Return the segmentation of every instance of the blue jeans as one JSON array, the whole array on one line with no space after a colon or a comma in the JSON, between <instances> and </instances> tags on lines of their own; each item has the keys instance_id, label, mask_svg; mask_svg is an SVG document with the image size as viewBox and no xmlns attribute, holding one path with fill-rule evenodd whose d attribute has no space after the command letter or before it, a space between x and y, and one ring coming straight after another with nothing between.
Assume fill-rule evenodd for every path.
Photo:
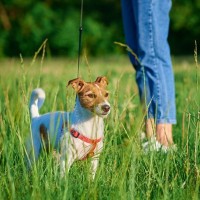
<instances>
[{"instance_id":1,"label":"blue jeans","mask_svg":"<svg viewBox=\"0 0 200 200\"><path fill-rule=\"evenodd\" d=\"M148 109L147 118L154 118L157 124L160 123L164 123L175 124L176 122L175 90L174 83L174 77L171 60L169 44L167 40L169 27L169 14L171 7L171 0L121 0L122 8L122 13L126 43L134 52L137 56L140 62L130 53L130 59L136 71L136 78L141 100L145 100L146 105Z\"/></svg>"}]
</instances>

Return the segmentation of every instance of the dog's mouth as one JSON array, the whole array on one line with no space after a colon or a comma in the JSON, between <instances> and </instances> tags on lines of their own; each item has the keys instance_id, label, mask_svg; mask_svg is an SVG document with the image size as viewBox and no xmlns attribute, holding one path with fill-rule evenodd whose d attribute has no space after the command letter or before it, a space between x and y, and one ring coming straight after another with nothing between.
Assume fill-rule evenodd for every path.
<instances>
[{"instance_id":1,"label":"dog's mouth","mask_svg":"<svg viewBox=\"0 0 200 200\"><path fill-rule=\"evenodd\" d=\"M108 116L109 112L104 113L106 112L99 114L102 116L106 116L104 117Z\"/></svg>"},{"instance_id":2,"label":"dog's mouth","mask_svg":"<svg viewBox=\"0 0 200 200\"><path fill-rule=\"evenodd\" d=\"M101 114L103 115L108 115L110 113L108 112L104 113Z\"/></svg>"},{"instance_id":3,"label":"dog's mouth","mask_svg":"<svg viewBox=\"0 0 200 200\"><path fill-rule=\"evenodd\" d=\"M107 113L103 112L101 113L96 113L99 117L106 118L108 116L110 112L105 112Z\"/></svg>"}]
</instances>

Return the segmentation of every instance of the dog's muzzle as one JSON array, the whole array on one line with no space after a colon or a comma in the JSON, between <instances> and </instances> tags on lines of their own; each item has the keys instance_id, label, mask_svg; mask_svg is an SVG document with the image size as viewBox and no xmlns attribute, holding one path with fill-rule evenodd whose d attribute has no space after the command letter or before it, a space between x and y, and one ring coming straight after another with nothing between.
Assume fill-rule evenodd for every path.
<instances>
[{"instance_id":1,"label":"dog's muzzle","mask_svg":"<svg viewBox=\"0 0 200 200\"><path fill-rule=\"evenodd\" d=\"M110 112L111 108L109 103L106 101L104 102L103 102L94 107L94 113L95 113L99 116L105 118L103 117L107 117Z\"/></svg>"}]
</instances>

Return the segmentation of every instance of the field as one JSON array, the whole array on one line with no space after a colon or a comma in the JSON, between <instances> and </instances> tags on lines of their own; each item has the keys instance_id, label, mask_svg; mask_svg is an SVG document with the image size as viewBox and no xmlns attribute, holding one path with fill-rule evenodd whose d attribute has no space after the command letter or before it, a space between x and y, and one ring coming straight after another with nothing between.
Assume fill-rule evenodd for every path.
<instances>
[{"instance_id":1,"label":"field","mask_svg":"<svg viewBox=\"0 0 200 200\"><path fill-rule=\"evenodd\" d=\"M105 121L105 129L104 150L100 158L100 164L94 181L91 180L89 170L90 164L89 160L75 163L64 179L59 178L59 168L51 156L47 156L45 151L32 171L28 172L24 163L24 146L26 137L29 131L30 124L28 104L31 91L37 87L42 87L46 93L46 99L40 113L58 110L73 110L75 95L71 88L66 86L68 81L77 77L77 60L60 58L15 59L6 59L0 60L0 199L38 199L110 199L126 199L200 199L200 87L199 83L200 73L200 67L193 57L174 57L173 60L176 84L177 124L174 128L174 140L177 145L177 151L165 154L161 152L150 152L146 155L141 147L140 135L144 127L144 116L139 101L136 84L134 78L134 71L126 55L98 58L82 58L80 69L80 76L89 81L101 75L106 75L109 80L110 102L112 106L111 114Z\"/></svg>"}]
</instances>

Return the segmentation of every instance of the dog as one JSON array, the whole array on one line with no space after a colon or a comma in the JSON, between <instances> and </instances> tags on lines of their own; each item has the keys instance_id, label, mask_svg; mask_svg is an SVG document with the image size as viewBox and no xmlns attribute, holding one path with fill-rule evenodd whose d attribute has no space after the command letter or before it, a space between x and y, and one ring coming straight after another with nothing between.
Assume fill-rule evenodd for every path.
<instances>
[{"instance_id":1,"label":"dog","mask_svg":"<svg viewBox=\"0 0 200 200\"><path fill-rule=\"evenodd\" d=\"M104 126L103 119L109 115L110 111L110 105L108 101L109 94L107 90L108 81L106 77L99 77L93 82L86 82L80 78L77 78L69 81L67 86L71 85L76 93L75 109L71 112L58 111L56 112L51 112L41 115L38 113L43 104L45 99L45 92L40 88L33 90L31 96L29 110L30 108L31 126L31 132L26 147L27 160L29 169L36 162L43 147L47 150L52 146L60 155L60 169L61 177L63 177L69 170L74 161L79 160L84 160L91 156L92 177L94 178L98 166L99 156L103 148Z\"/></svg>"}]
</instances>

